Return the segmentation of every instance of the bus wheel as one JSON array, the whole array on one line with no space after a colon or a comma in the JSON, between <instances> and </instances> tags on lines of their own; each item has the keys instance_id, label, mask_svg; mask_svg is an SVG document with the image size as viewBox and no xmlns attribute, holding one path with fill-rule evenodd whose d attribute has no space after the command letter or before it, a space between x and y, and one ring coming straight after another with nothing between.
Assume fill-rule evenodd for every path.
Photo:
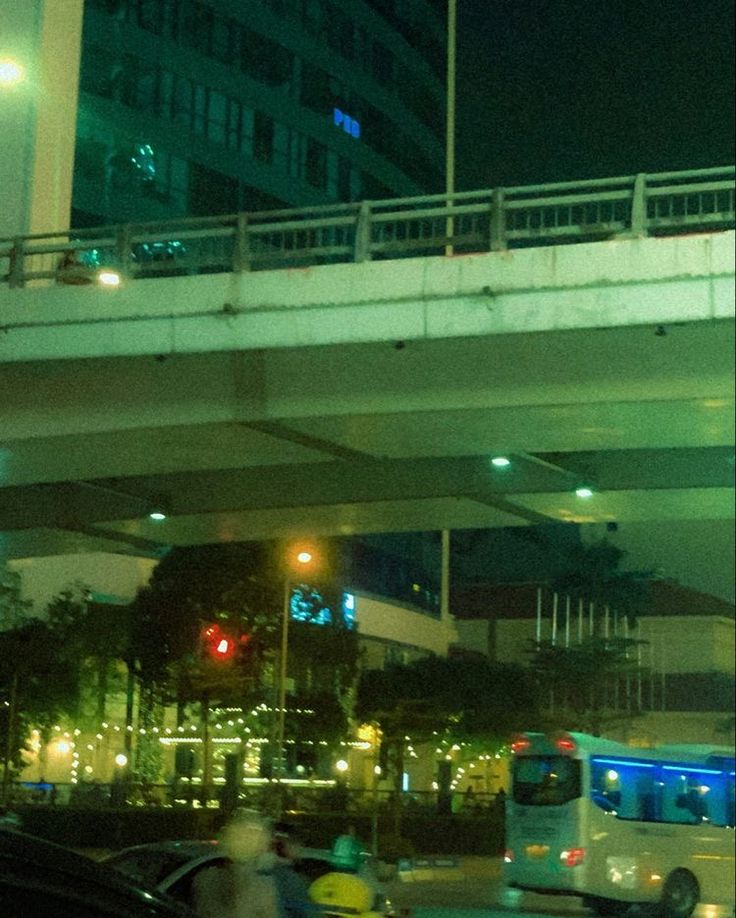
<instances>
[{"instance_id":1,"label":"bus wheel","mask_svg":"<svg viewBox=\"0 0 736 918\"><path fill-rule=\"evenodd\" d=\"M690 872L684 869L677 869L668 876L663 888L660 903L660 914L669 918L689 918L694 911L699 899L699 888L696 880Z\"/></svg>"}]
</instances>

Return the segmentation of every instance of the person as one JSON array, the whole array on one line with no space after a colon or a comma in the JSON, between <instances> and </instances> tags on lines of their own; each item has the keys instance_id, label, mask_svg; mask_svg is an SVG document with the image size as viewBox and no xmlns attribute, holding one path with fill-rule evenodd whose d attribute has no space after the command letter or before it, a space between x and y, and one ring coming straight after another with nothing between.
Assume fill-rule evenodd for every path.
<instances>
[{"instance_id":1,"label":"person","mask_svg":"<svg viewBox=\"0 0 736 918\"><path fill-rule=\"evenodd\" d=\"M331 860L334 870L340 872L357 873L361 865L363 849L360 841L357 837L355 826L350 824L344 834L338 836L333 843L331 854Z\"/></svg>"},{"instance_id":2,"label":"person","mask_svg":"<svg viewBox=\"0 0 736 918\"><path fill-rule=\"evenodd\" d=\"M308 884L294 867L300 856L301 846L292 827L284 822L277 822L273 828L272 851L273 861L266 873L274 878L278 900L280 918L305 918L314 910L308 893Z\"/></svg>"},{"instance_id":3,"label":"person","mask_svg":"<svg viewBox=\"0 0 736 918\"><path fill-rule=\"evenodd\" d=\"M276 886L273 878L263 873L264 860L271 846L271 831L266 821L258 814L252 811L237 811L221 832L220 843L230 862L224 865L207 868L198 874L193 885L195 910L201 918L280 918Z\"/></svg>"}]
</instances>

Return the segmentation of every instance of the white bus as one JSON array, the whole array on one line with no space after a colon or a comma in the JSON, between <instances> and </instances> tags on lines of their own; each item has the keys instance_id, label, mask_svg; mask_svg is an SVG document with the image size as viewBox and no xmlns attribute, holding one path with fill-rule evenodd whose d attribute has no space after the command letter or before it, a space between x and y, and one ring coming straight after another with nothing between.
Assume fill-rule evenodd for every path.
<instances>
[{"instance_id":1,"label":"white bus","mask_svg":"<svg viewBox=\"0 0 736 918\"><path fill-rule=\"evenodd\" d=\"M686 918L696 912L702 916L734 915L734 863L735 845L734 750L695 746L665 746L644 750L597 737L574 733L554 734L526 733L512 743L513 756L510 793L506 803L506 828L505 883L511 887L543 893L581 897L585 904L601 915L626 914L635 902L655 904L646 911L670 918Z\"/></svg>"}]
</instances>

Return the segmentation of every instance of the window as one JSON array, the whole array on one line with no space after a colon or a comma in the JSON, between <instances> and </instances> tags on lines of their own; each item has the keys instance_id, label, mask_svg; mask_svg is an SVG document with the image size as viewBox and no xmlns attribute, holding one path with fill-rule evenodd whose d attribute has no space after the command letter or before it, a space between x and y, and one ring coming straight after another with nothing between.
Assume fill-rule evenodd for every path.
<instances>
[{"instance_id":1,"label":"window","mask_svg":"<svg viewBox=\"0 0 736 918\"><path fill-rule=\"evenodd\" d=\"M206 55L211 55L215 16L214 10L194 0L190 0L184 4L181 17L180 35L183 43L195 50Z\"/></svg>"},{"instance_id":2,"label":"window","mask_svg":"<svg viewBox=\"0 0 736 918\"><path fill-rule=\"evenodd\" d=\"M292 52L268 38L243 26L240 33L240 69L257 81L272 86L290 86L292 78L293 60Z\"/></svg>"},{"instance_id":3,"label":"window","mask_svg":"<svg viewBox=\"0 0 736 918\"><path fill-rule=\"evenodd\" d=\"M194 88L192 82L186 78L181 76L176 76L173 91L171 117L175 121L191 127L192 114L193 108L193 94Z\"/></svg>"},{"instance_id":4,"label":"window","mask_svg":"<svg viewBox=\"0 0 736 918\"><path fill-rule=\"evenodd\" d=\"M253 154L255 158L263 162L271 163L273 157L274 141L274 125L271 117L262 112L258 111L255 113L253 137Z\"/></svg>"},{"instance_id":5,"label":"window","mask_svg":"<svg viewBox=\"0 0 736 918\"><path fill-rule=\"evenodd\" d=\"M512 765L513 781L513 798L517 803L535 806L564 804L579 797L581 793L581 765L580 761L562 756L525 756L515 758Z\"/></svg>"},{"instance_id":6,"label":"window","mask_svg":"<svg viewBox=\"0 0 736 918\"><path fill-rule=\"evenodd\" d=\"M325 146L312 138L307 138L306 160L305 177L308 183L313 186L319 188L325 188L327 179L326 168L327 159L326 157L327 151Z\"/></svg>"}]
</instances>

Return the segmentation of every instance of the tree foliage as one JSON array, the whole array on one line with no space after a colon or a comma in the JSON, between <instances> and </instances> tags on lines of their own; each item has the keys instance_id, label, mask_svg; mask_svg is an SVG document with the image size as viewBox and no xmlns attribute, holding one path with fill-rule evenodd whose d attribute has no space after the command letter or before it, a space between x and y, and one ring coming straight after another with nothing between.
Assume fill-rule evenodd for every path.
<instances>
[{"instance_id":1,"label":"tree foliage","mask_svg":"<svg viewBox=\"0 0 736 918\"><path fill-rule=\"evenodd\" d=\"M555 644L550 641L534 642L528 650L531 656L530 667L536 677L539 693L548 703L547 718L551 721L550 725L600 735L605 726L625 717L633 716L636 712L628 710L625 714L614 704L616 691L620 689L621 681L635 677L639 670L636 660L635 649L641 642L629 638L591 636L579 644L568 646Z\"/></svg>"},{"instance_id":2,"label":"tree foliage","mask_svg":"<svg viewBox=\"0 0 736 918\"><path fill-rule=\"evenodd\" d=\"M263 699L265 674L273 681L275 662L280 647L284 597L283 547L276 543L253 542L175 548L157 566L148 586L140 591L132 607L132 646L142 680L161 680L167 672L172 693L181 702L199 701L246 704ZM344 628L340 614L341 600L329 578L318 584L293 582L301 621L289 622L289 672L295 676L295 685L308 693L322 692L342 700L354 680L358 656L356 635ZM247 635L247 644L231 663L210 660L201 650L202 629L213 622L234 636Z\"/></svg>"},{"instance_id":3,"label":"tree foliage","mask_svg":"<svg viewBox=\"0 0 736 918\"><path fill-rule=\"evenodd\" d=\"M650 585L654 577L653 571L630 571L620 569L626 553L604 538L588 545L582 544L574 546L569 550L565 569L556 579L553 586L557 592L598 604L607 605L629 619L632 623L641 614L645 614L651 602Z\"/></svg>"},{"instance_id":4,"label":"tree foliage","mask_svg":"<svg viewBox=\"0 0 736 918\"><path fill-rule=\"evenodd\" d=\"M379 724L386 742L392 745L402 744L407 735L416 744L441 735L457 742L480 742L501 744L513 732L534 727L539 719L536 693L528 672L521 666L492 664L480 656L460 659L428 657L407 666L396 666L383 670L368 670L360 677L355 714L361 719Z\"/></svg>"}]
</instances>

